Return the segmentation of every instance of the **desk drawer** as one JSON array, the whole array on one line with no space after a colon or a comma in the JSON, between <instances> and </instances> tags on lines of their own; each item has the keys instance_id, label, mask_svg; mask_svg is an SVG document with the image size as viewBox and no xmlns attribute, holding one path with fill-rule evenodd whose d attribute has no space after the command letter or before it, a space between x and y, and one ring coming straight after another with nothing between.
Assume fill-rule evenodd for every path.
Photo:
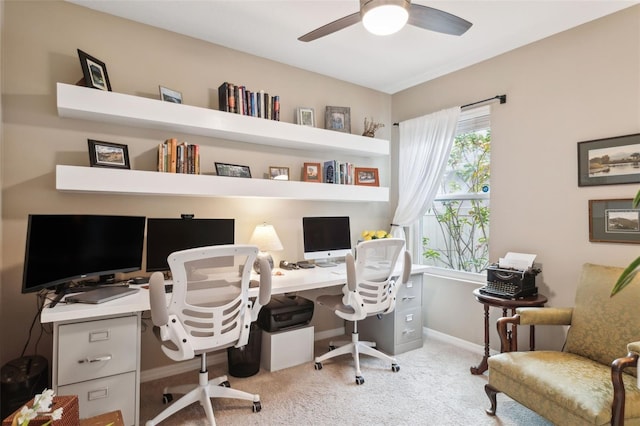
<instances>
[{"instance_id":1,"label":"desk drawer","mask_svg":"<svg viewBox=\"0 0 640 426\"><path fill-rule=\"evenodd\" d=\"M421 307L422 303L421 297L422 293L422 289L421 280L412 275L410 279L405 285L400 285L396 298L396 305L395 309L398 311L403 311L406 309L410 309L418 307Z\"/></svg>"},{"instance_id":2,"label":"desk drawer","mask_svg":"<svg viewBox=\"0 0 640 426\"><path fill-rule=\"evenodd\" d=\"M127 316L115 318L61 325L59 330L57 366L58 370L58 386L65 385L136 370L136 364L138 350L137 343L137 316Z\"/></svg>"},{"instance_id":3,"label":"desk drawer","mask_svg":"<svg viewBox=\"0 0 640 426\"><path fill-rule=\"evenodd\" d=\"M422 332L421 307L404 310L402 312L398 311L396 312L395 335L396 344L398 345L421 338Z\"/></svg>"},{"instance_id":4,"label":"desk drawer","mask_svg":"<svg viewBox=\"0 0 640 426\"><path fill-rule=\"evenodd\" d=\"M78 395L80 411L80 418L86 418L112 411L121 410L125 425L132 425L136 423L136 409L135 405L136 397L136 372L131 372L104 378L58 387L57 393L60 395Z\"/></svg>"}]
</instances>

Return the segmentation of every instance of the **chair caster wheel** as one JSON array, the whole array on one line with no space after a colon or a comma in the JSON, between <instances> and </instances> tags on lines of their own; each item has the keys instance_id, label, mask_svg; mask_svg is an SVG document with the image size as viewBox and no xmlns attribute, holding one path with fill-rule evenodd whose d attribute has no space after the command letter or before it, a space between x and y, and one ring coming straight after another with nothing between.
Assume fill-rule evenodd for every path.
<instances>
[{"instance_id":1,"label":"chair caster wheel","mask_svg":"<svg viewBox=\"0 0 640 426\"><path fill-rule=\"evenodd\" d=\"M173 401L173 397L172 394L163 394L163 396L162 401L164 405L168 404Z\"/></svg>"},{"instance_id":2,"label":"chair caster wheel","mask_svg":"<svg viewBox=\"0 0 640 426\"><path fill-rule=\"evenodd\" d=\"M231 387L230 383L227 379L227 381L224 381L219 384L219 386L229 388Z\"/></svg>"},{"instance_id":3,"label":"chair caster wheel","mask_svg":"<svg viewBox=\"0 0 640 426\"><path fill-rule=\"evenodd\" d=\"M323 367L322 363L320 362L316 362L314 366L315 370L321 370Z\"/></svg>"},{"instance_id":4,"label":"chair caster wheel","mask_svg":"<svg viewBox=\"0 0 640 426\"><path fill-rule=\"evenodd\" d=\"M400 366L397 364L392 364L391 368L393 372L398 372L400 370Z\"/></svg>"},{"instance_id":5,"label":"chair caster wheel","mask_svg":"<svg viewBox=\"0 0 640 426\"><path fill-rule=\"evenodd\" d=\"M329 351L332 351L336 349L336 346L334 345L329 345Z\"/></svg>"},{"instance_id":6,"label":"chair caster wheel","mask_svg":"<svg viewBox=\"0 0 640 426\"><path fill-rule=\"evenodd\" d=\"M256 413L261 411L261 404L258 400L257 402L253 402L253 412Z\"/></svg>"},{"instance_id":7,"label":"chair caster wheel","mask_svg":"<svg viewBox=\"0 0 640 426\"><path fill-rule=\"evenodd\" d=\"M361 376L356 376L355 381L356 385L360 385L364 383L364 378Z\"/></svg>"}]
</instances>

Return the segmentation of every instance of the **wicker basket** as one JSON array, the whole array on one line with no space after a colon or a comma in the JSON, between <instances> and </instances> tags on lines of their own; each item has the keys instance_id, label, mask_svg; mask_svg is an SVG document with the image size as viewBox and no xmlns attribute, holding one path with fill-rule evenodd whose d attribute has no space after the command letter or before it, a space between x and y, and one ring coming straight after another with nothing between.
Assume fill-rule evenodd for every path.
<instances>
[{"instance_id":1,"label":"wicker basket","mask_svg":"<svg viewBox=\"0 0 640 426\"><path fill-rule=\"evenodd\" d=\"M73 395L74 396L54 396L53 399L52 411L61 407L63 408L62 418L51 423L52 426L77 426L80 424L79 419L79 405L77 396ZM29 426L41 426L52 418L48 416L39 416L29 421ZM21 407L12 414L2 421L2 426L12 426L14 417L17 417L22 407ZM31 399L26 405L29 407L33 406L34 399Z\"/></svg>"}]
</instances>

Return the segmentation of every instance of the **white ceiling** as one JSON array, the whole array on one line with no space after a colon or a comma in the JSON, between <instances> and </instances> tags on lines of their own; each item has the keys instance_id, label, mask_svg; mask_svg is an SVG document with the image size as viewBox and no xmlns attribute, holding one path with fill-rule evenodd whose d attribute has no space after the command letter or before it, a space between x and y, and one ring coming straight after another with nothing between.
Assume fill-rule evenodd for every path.
<instances>
[{"instance_id":1,"label":"white ceiling","mask_svg":"<svg viewBox=\"0 0 640 426\"><path fill-rule=\"evenodd\" d=\"M437 8L461 17L473 23L469 31L460 37L445 35L408 25L396 34L384 37L370 35L360 23L330 35L308 43L297 41L298 37L318 27L359 10L359 0L66 0L93 9L175 32L391 94L549 36L639 3L639 0L414 0L415 3Z\"/></svg>"}]
</instances>

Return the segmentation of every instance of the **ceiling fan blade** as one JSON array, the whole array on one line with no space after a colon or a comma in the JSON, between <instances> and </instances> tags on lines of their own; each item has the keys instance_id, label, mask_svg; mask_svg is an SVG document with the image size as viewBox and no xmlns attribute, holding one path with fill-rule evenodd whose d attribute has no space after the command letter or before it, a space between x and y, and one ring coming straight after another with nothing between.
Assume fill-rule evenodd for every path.
<instances>
[{"instance_id":1,"label":"ceiling fan blade","mask_svg":"<svg viewBox=\"0 0 640 426\"><path fill-rule=\"evenodd\" d=\"M360 12L356 12L356 13L348 15L316 29L298 38L299 41L307 42L312 41L335 32L357 23L360 21Z\"/></svg>"},{"instance_id":2,"label":"ceiling fan blade","mask_svg":"<svg viewBox=\"0 0 640 426\"><path fill-rule=\"evenodd\" d=\"M415 26L425 29L446 34L459 36L465 33L473 24L461 18L438 9L416 4L411 4L409 15L408 23Z\"/></svg>"}]
</instances>

